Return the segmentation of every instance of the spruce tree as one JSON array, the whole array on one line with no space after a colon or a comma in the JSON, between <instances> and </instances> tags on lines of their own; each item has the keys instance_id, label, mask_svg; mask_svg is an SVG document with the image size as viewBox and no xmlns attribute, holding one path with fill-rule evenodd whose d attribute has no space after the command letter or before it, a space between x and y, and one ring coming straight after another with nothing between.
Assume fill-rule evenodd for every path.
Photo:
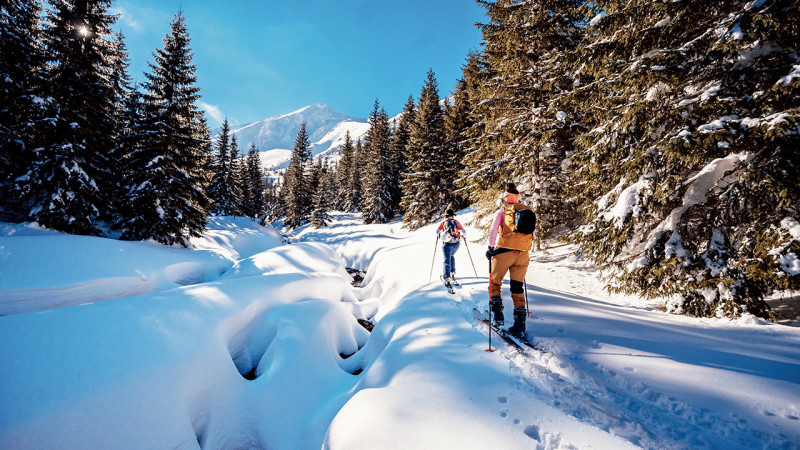
<instances>
[{"instance_id":1,"label":"spruce tree","mask_svg":"<svg viewBox=\"0 0 800 450\"><path fill-rule=\"evenodd\" d=\"M291 228L296 228L303 224L310 211L310 194L308 184L308 164L311 158L310 138L304 121L297 134L290 163L285 173L282 189L285 212L285 224Z\"/></svg>"},{"instance_id":2,"label":"spruce tree","mask_svg":"<svg viewBox=\"0 0 800 450\"><path fill-rule=\"evenodd\" d=\"M403 196L402 183L403 177L407 170L406 152L410 136L410 128L415 116L415 106L413 96L410 95L401 115L396 121L392 135L390 163L390 177L392 189L391 195L393 207L396 213L403 214L402 201Z\"/></svg>"},{"instance_id":3,"label":"spruce tree","mask_svg":"<svg viewBox=\"0 0 800 450\"><path fill-rule=\"evenodd\" d=\"M402 181L403 197L402 206L405 212L404 223L412 229L420 227L444 212L452 195L451 184L454 180L444 178L448 176L447 164L453 164L446 156L444 128L444 117L439 98L438 83L432 70L429 69L426 82L421 92L414 120L411 125L410 136L406 151L407 170Z\"/></svg>"},{"instance_id":4,"label":"spruce tree","mask_svg":"<svg viewBox=\"0 0 800 450\"><path fill-rule=\"evenodd\" d=\"M350 182L351 168L354 163L354 149L352 139L349 130L345 134L344 143L341 150L341 157L337 166L337 182L338 186L336 207L341 210L349 212L353 212L353 206L351 202L351 184Z\"/></svg>"},{"instance_id":5,"label":"spruce tree","mask_svg":"<svg viewBox=\"0 0 800 450\"><path fill-rule=\"evenodd\" d=\"M244 191L243 191L245 200L244 203L245 207L244 214L250 217L259 217L264 213L265 207L263 172L261 168L258 148L256 147L255 143L251 143L245 162Z\"/></svg>"},{"instance_id":6,"label":"spruce tree","mask_svg":"<svg viewBox=\"0 0 800 450\"><path fill-rule=\"evenodd\" d=\"M205 171L208 140L208 129L196 104L199 97L188 32L184 17L178 12L170 25L171 32L164 37L164 47L154 53L155 63L151 63L143 96L142 147L131 156L134 176L127 183L130 207L123 215L120 225L124 230L123 239L153 239L162 243L187 245L189 236L198 236L204 230L211 202L206 193L211 176Z\"/></svg>"},{"instance_id":7,"label":"spruce tree","mask_svg":"<svg viewBox=\"0 0 800 450\"><path fill-rule=\"evenodd\" d=\"M479 217L494 209L496 196L506 181L514 180L537 215L537 238L547 236L554 227L575 219L562 191L568 181L562 169L571 149L575 116L559 99L572 89L573 85L566 57L575 51L583 35L584 2L573 0L544 0L536 2L521 2L510 0L499 0L494 2L478 1L486 9L490 22L481 26L485 46L480 55L471 55L464 70L466 85L457 97L468 99L474 107L473 130L466 133L468 137L466 168L462 173L461 185L471 194L471 200L481 206ZM477 91L470 87L467 75L478 81ZM478 98L471 98L470 92L475 92Z\"/></svg>"},{"instance_id":8,"label":"spruce tree","mask_svg":"<svg viewBox=\"0 0 800 450\"><path fill-rule=\"evenodd\" d=\"M592 21L591 32L574 62L581 86L572 96L574 105L586 105L585 130L576 140L577 150L572 162L575 199L580 202L588 223L571 237L592 261L617 270L611 288L616 291L669 297L668 310L702 316L719 315L736 316L745 310L764 317L769 313L762 297L773 289L797 289L800 279L791 261L797 261L800 241L790 233L800 217L798 137L800 86L795 53L800 9L790 1L651 2L641 1L622 2L598 1L605 14Z\"/></svg>"},{"instance_id":9,"label":"spruce tree","mask_svg":"<svg viewBox=\"0 0 800 450\"><path fill-rule=\"evenodd\" d=\"M111 177L109 156L115 145L113 138L117 129L114 86L111 81L116 57L111 28L116 18L107 12L111 2L103 0L59 0L53 2L45 32L48 64L46 77L50 80L44 91L49 100L46 104L48 120L36 124L42 138L34 165L23 177L22 193L35 204L29 215L43 226L71 233L97 235L101 233L97 225L98 217L111 207L110 195L115 191Z\"/></svg>"},{"instance_id":10,"label":"spruce tree","mask_svg":"<svg viewBox=\"0 0 800 450\"><path fill-rule=\"evenodd\" d=\"M350 194L349 203L351 212L358 212L362 211L363 203L363 184L365 161L365 154L362 139L358 139L355 145L353 162L350 167L349 174L349 188Z\"/></svg>"},{"instance_id":11,"label":"spruce tree","mask_svg":"<svg viewBox=\"0 0 800 450\"><path fill-rule=\"evenodd\" d=\"M243 215L244 201L243 197L244 195L243 187L244 183L245 167L239 149L238 142L234 133L231 137L229 160L230 176L230 180L228 184L230 189L231 203L232 207L228 214L234 216Z\"/></svg>"},{"instance_id":12,"label":"spruce tree","mask_svg":"<svg viewBox=\"0 0 800 450\"><path fill-rule=\"evenodd\" d=\"M0 200L0 219L24 220L31 205L17 188L17 178L30 171L36 159L34 150L37 144L36 124L40 124L43 117L42 107L36 99L46 96L41 92L45 82L42 78L44 54L40 24L41 7L39 1L8 0L0 10Z\"/></svg>"},{"instance_id":13,"label":"spruce tree","mask_svg":"<svg viewBox=\"0 0 800 450\"><path fill-rule=\"evenodd\" d=\"M230 161L230 128L228 119L226 117L223 122L219 133L216 140L216 151L214 158L212 184L209 191L210 195L214 202L214 207L213 212L217 215L230 215L233 208L233 198L230 184L232 180Z\"/></svg>"},{"instance_id":14,"label":"spruce tree","mask_svg":"<svg viewBox=\"0 0 800 450\"><path fill-rule=\"evenodd\" d=\"M332 178L329 174L329 169L327 163L318 158L313 166L312 182L311 186L313 190L312 201L312 208L310 220L312 227L319 228L327 226L329 219L328 211L330 210L332 197L331 194L333 192L331 188Z\"/></svg>"},{"instance_id":15,"label":"spruce tree","mask_svg":"<svg viewBox=\"0 0 800 450\"><path fill-rule=\"evenodd\" d=\"M363 217L365 223L388 223L393 217L395 212L392 204L391 167L390 152L391 137L388 116L380 106L376 98L369 120L370 127L364 141L364 163L365 171L363 181Z\"/></svg>"},{"instance_id":16,"label":"spruce tree","mask_svg":"<svg viewBox=\"0 0 800 450\"><path fill-rule=\"evenodd\" d=\"M452 162L444 168L448 185L446 189L448 193L447 203L455 209L460 209L467 206L468 202L459 192L457 184L460 174L465 168L464 162L468 145L468 139L467 134L474 124L474 120L471 113L473 109L467 88L467 83L463 79L458 81L451 105L446 108L444 120L445 128L445 157Z\"/></svg>"}]
</instances>

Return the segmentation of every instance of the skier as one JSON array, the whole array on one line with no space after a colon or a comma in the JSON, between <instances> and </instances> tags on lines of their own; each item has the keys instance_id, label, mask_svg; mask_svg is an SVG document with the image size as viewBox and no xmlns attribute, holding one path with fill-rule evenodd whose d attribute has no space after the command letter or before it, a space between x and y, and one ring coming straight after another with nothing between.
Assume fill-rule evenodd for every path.
<instances>
[{"instance_id":1,"label":"skier","mask_svg":"<svg viewBox=\"0 0 800 450\"><path fill-rule=\"evenodd\" d=\"M499 327L504 324L503 306L501 295L502 281L506 273L510 271L510 289L514 307L513 315L515 323L508 330L510 334L520 337L524 336L526 328L525 322L527 314L525 303L523 282L525 278L529 262L529 252L532 246L535 223L535 216L529 207L518 202L520 195L514 183L507 183L506 190L501 196L501 207L497 212L490 230L489 241L489 248L486 255L490 262L491 271L489 288L490 308L493 318L493 325ZM518 213L524 210L529 212Z\"/></svg>"},{"instance_id":2,"label":"skier","mask_svg":"<svg viewBox=\"0 0 800 450\"><path fill-rule=\"evenodd\" d=\"M443 243L443 250L444 258L442 279L449 290L455 281L455 260L454 256L460 245L461 237L465 238L465 230L461 223L455 219L455 215L453 209L448 209L445 213L445 218L440 224L437 229L437 236L440 237Z\"/></svg>"}]
</instances>

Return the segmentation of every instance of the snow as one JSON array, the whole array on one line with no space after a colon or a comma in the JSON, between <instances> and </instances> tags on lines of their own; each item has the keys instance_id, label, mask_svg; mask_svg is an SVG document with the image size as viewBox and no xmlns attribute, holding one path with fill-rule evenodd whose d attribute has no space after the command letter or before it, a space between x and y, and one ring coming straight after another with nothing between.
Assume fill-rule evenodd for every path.
<instances>
[{"instance_id":1,"label":"snow","mask_svg":"<svg viewBox=\"0 0 800 450\"><path fill-rule=\"evenodd\" d=\"M600 12L594 17L590 20L589 25L591 26L595 26L599 25L606 15L606 13L604 12Z\"/></svg>"},{"instance_id":2,"label":"snow","mask_svg":"<svg viewBox=\"0 0 800 450\"><path fill-rule=\"evenodd\" d=\"M235 135L242 149L247 149L253 142L259 149L262 166L267 170L285 168L291 158L291 150L301 125L305 122L310 139L310 148L313 156L333 156L336 149L344 144L345 133L349 130L353 143L364 136L369 127L367 119L349 117L324 104L315 104L290 113L268 118L261 121L232 128L230 134ZM219 130L215 130L213 134L215 138L219 135Z\"/></svg>"},{"instance_id":3,"label":"snow","mask_svg":"<svg viewBox=\"0 0 800 450\"><path fill-rule=\"evenodd\" d=\"M622 181L611 193L620 192L617 201L612 208L602 213L602 217L607 221L613 221L618 228L622 226L631 216L638 217L641 211L640 198L641 191L647 188L649 184L644 178L640 178L637 182L630 185L619 191L625 180ZM601 205L605 206L608 199L604 197L602 199Z\"/></svg>"},{"instance_id":4,"label":"snow","mask_svg":"<svg viewBox=\"0 0 800 450\"><path fill-rule=\"evenodd\" d=\"M776 84L781 84L786 86L792 83L795 79L800 78L800 64L792 66L792 72L789 74L780 78Z\"/></svg>"},{"instance_id":5,"label":"snow","mask_svg":"<svg viewBox=\"0 0 800 450\"><path fill-rule=\"evenodd\" d=\"M749 155L745 152L733 153L723 158L718 158L712 161L696 174L688 179L685 183L688 187L682 202L682 206L673 209L667 217L651 232L647 241L646 248L650 249L654 247L663 233L675 231L681 218L692 206L705 203L708 194L715 188L719 187L730 178L730 172L736 169L748 159Z\"/></svg>"},{"instance_id":6,"label":"snow","mask_svg":"<svg viewBox=\"0 0 800 450\"><path fill-rule=\"evenodd\" d=\"M605 294L595 269L567 245L532 254L526 287L532 315L528 319L529 336L544 352L521 353L494 340L495 353L487 352L487 330L472 317L472 308L487 308L485 242L469 240L455 256L461 287L451 296L428 275L441 269L442 251L434 247L434 223L412 232L395 223L363 226L358 215L334 213L330 228L300 228L285 245L277 231L242 218L212 217L207 232L187 249L56 233L31 225L0 224L0 304L5 310L0 326L0 448L523 448L792 448L800 438L800 329L768 323L748 315L738 321L671 316L635 297ZM9 295L21 289L50 291L38 306L15 301ZM141 293L114 280L164 277ZM345 266L368 270L361 287L352 287ZM99 282L85 297L67 289ZM370 334L355 319L370 319L376 326ZM462 211L458 220L469 225L472 212ZM800 225L786 221L788 228L800 233ZM708 171L717 172L725 162L719 161ZM506 297L506 315L511 318L511 305Z\"/></svg>"}]
</instances>

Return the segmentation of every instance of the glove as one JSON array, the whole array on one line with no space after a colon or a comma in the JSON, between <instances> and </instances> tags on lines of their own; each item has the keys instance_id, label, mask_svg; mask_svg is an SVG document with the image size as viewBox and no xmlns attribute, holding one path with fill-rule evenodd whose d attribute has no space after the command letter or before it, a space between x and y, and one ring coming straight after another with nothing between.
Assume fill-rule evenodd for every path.
<instances>
[{"instance_id":1,"label":"glove","mask_svg":"<svg viewBox=\"0 0 800 450\"><path fill-rule=\"evenodd\" d=\"M494 254L494 248L490 246L489 245L488 249L485 254L488 260L491 260Z\"/></svg>"}]
</instances>

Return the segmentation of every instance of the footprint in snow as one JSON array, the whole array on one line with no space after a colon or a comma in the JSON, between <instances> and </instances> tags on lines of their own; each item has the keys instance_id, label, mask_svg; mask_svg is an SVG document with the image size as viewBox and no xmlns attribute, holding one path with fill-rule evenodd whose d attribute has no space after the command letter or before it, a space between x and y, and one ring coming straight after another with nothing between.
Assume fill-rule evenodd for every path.
<instances>
[{"instance_id":1,"label":"footprint in snow","mask_svg":"<svg viewBox=\"0 0 800 450\"><path fill-rule=\"evenodd\" d=\"M541 441L541 440L538 427L535 425L529 425L531 426L527 426L524 430L524 433L529 437L537 441Z\"/></svg>"}]
</instances>

